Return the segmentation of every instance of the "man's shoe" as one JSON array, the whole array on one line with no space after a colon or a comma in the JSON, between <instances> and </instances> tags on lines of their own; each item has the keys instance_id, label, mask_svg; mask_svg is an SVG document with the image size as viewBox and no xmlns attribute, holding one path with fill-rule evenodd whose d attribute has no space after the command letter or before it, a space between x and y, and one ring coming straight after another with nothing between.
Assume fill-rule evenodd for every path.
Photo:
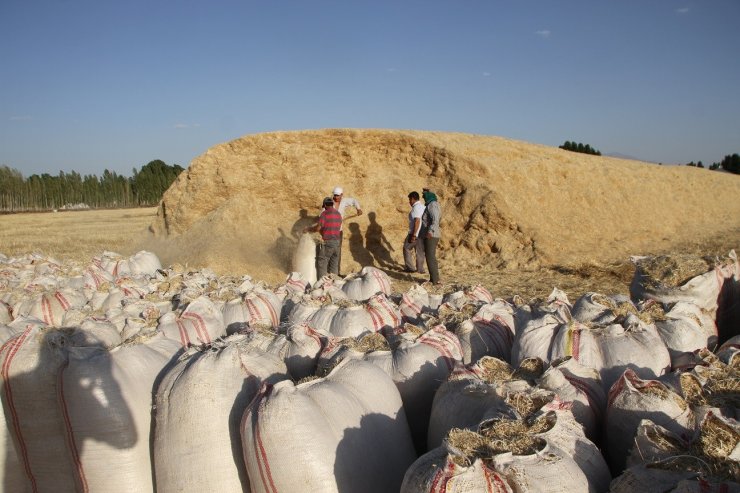
<instances>
[{"instance_id":1,"label":"man's shoe","mask_svg":"<svg viewBox=\"0 0 740 493\"><path fill-rule=\"evenodd\" d=\"M409 268L405 268L404 267L403 272L408 273L413 273L417 272L416 270L408 269Z\"/></svg>"}]
</instances>

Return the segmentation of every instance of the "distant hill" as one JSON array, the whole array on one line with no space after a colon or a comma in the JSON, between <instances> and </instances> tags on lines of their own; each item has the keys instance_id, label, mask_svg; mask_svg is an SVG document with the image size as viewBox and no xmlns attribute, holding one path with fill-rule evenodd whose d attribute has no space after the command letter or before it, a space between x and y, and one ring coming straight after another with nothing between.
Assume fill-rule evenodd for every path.
<instances>
[{"instance_id":1,"label":"distant hill","mask_svg":"<svg viewBox=\"0 0 740 493\"><path fill-rule=\"evenodd\" d=\"M608 153L604 153L603 156L630 160L641 161L648 162L635 157L630 155L624 154L617 152L612 152Z\"/></svg>"}]
</instances>

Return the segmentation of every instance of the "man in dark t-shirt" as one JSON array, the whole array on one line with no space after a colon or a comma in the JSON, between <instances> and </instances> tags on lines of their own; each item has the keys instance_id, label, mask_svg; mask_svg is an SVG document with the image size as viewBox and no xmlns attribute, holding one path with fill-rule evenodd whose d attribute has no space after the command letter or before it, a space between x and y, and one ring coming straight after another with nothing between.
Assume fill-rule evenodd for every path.
<instances>
[{"instance_id":1,"label":"man in dark t-shirt","mask_svg":"<svg viewBox=\"0 0 740 493\"><path fill-rule=\"evenodd\" d=\"M339 274L339 259L340 235L342 220L341 214L335 209L333 201L331 197L326 197L323 202L324 209L321 214L317 224L308 228L307 231L319 231L322 237L323 242L319 246L317 250L316 266L317 272L317 279L319 279L328 273Z\"/></svg>"}]
</instances>

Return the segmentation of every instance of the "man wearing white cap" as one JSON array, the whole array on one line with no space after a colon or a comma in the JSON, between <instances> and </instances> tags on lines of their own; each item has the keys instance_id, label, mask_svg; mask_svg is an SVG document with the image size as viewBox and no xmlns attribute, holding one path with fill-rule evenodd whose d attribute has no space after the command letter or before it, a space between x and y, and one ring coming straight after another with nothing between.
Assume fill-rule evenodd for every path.
<instances>
[{"instance_id":1,"label":"man wearing white cap","mask_svg":"<svg viewBox=\"0 0 740 493\"><path fill-rule=\"evenodd\" d=\"M342 215L343 222L346 217L345 211L349 207L353 207L356 211L355 217L363 214L358 200L354 198L348 197L347 198L343 197L343 189L338 186L333 189L332 197L334 202L334 208ZM338 266L340 274L341 272L341 252L343 240L343 230L340 229L340 242Z\"/></svg>"}]
</instances>

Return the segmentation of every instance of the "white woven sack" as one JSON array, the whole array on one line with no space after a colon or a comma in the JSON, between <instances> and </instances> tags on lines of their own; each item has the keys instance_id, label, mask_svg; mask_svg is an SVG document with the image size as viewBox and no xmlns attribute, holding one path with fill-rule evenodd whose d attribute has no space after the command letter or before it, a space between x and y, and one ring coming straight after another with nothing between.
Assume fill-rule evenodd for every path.
<instances>
[{"instance_id":1,"label":"white woven sack","mask_svg":"<svg viewBox=\"0 0 740 493\"><path fill-rule=\"evenodd\" d=\"M516 366L526 359L536 357L548 364L550 360L550 348L556 332L564 322L560 316L552 313L546 313L544 315L531 319L522 326L518 325L512 345L511 354L511 363Z\"/></svg>"},{"instance_id":2,"label":"white woven sack","mask_svg":"<svg viewBox=\"0 0 740 493\"><path fill-rule=\"evenodd\" d=\"M587 437L593 441L598 441L600 438L607 401L607 397L602 387L599 373L594 369L583 366L572 358L568 357L560 360L555 360L542 376L536 380L538 387L553 391L557 394L560 400L571 403L571 411L576 420L584 427Z\"/></svg>"},{"instance_id":3,"label":"white woven sack","mask_svg":"<svg viewBox=\"0 0 740 493\"><path fill-rule=\"evenodd\" d=\"M190 350L163 378L155 395L155 423L153 439L154 472L158 491L199 492L211 491L226 492L249 492L249 481L244 463L239 427L244 410L258 391L263 382L276 383L287 378L286 367L280 358L250 346L243 335L234 335L207 348Z\"/></svg>"},{"instance_id":4,"label":"white woven sack","mask_svg":"<svg viewBox=\"0 0 740 493\"><path fill-rule=\"evenodd\" d=\"M39 322L34 323L29 320L20 334L6 342L0 350L0 363L2 367L2 388L0 393L9 430L24 471L33 491L83 491L83 487L73 457L68 448L65 435L64 416L58 403L59 377L60 371L67 361L68 336L64 332L49 328Z\"/></svg>"},{"instance_id":5,"label":"white woven sack","mask_svg":"<svg viewBox=\"0 0 740 493\"><path fill-rule=\"evenodd\" d=\"M548 361L570 356L581 364L599 371L604 390L608 391L614 383L627 368L634 369L642 378L656 378L666 373L671 367L670 355L654 325L645 324L636 316L629 314L621 324L616 323L605 326L586 326L575 321L559 327L553 339Z\"/></svg>"},{"instance_id":6,"label":"white woven sack","mask_svg":"<svg viewBox=\"0 0 740 493\"><path fill-rule=\"evenodd\" d=\"M401 488L401 493L514 493L504 477L481 459L477 458L471 463L461 454L446 443L431 450L415 461L406 473Z\"/></svg>"},{"instance_id":7,"label":"white woven sack","mask_svg":"<svg viewBox=\"0 0 740 493\"><path fill-rule=\"evenodd\" d=\"M316 260L316 245L310 233L304 233L299 240L295 251L292 258L292 270L299 273L309 284L313 284L317 281Z\"/></svg>"},{"instance_id":8,"label":"white woven sack","mask_svg":"<svg viewBox=\"0 0 740 493\"><path fill-rule=\"evenodd\" d=\"M550 425L549 429L534 435L545 440L551 445L553 445L573 459L587 479L588 490L595 493L607 491L611 478L610 470L599 448L587 438L582 427L576 420L571 411L571 403L562 401L558 396L536 413L533 419L544 420Z\"/></svg>"},{"instance_id":9,"label":"white woven sack","mask_svg":"<svg viewBox=\"0 0 740 493\"><path fill-rule=\"evenodd\" d=\"M696 276L679 286L659 286L653 287L648 285L646 274L639 264L648 257L630 257L636 267L634 276L630 286L630 295L634 300L653 299L664 304L670 304L680 301L685 301L693 303L703 309L711 312L716 310L719 296L725 282L737 278L740 272L736 253L732 250L728 255L728 261L723 265L719 265L703 274Z\"/></svg>"},{"instance_id":10,"label":"white woven sack","mask_svg":"<svg viewBox=\"0 0 740 493\"><path fill-rule=\"evenodd\" d=\"M382 293L386 295L391 295L391 281L387 274L381 270L370 266L366 266L358 273L351 274L345 277L342 289L350 299L358 301L365 301L377 293Z\"/></svg>"},{"instance_id":11,"label":"white woven sack","mask_svg":"<svg viewBox=\"0 0 740 493\"><path fill-rule=\"evenodd\" d=\"M0 324L6 324L12 321L13 319L12 309L11 305L3 301L0 301Z\"/></svg>"},{"instance_id":12,"label":"white woven sack","mask_svg":"<svg viewBox=\"0 0 740 493\"><path fill-rule=\"evenodd\" d=\"M740 358L740 334L730 339L723 344L716 353L718 358L724 363L731 366L737 362L737 358Z\"/></svg>"},{"instance_id":13,"label":"white woven sack","mask_svg":"<svg viewBox=\"0 0 740 493\"><path fill-rule=\"evenodd\" d=\"M677 357L686 352L693 352L702 348L708 348L713 349L717 343L717 328L713 319L698 306L692 303L680 301L675 303L665 314L665 320L656 320L655 324L661 337L667 348L673 362Z\"/></svg>"},{"instance_id":14,"label":"white woven sack","mask_svg":"<svg viewBox=\"0 0 740 493\"><path fill-rule=\"evenodd\" d=\"M447 435L453 428L476 430L481 422L489 418L504 417L513 419L516 415L513 409L505 401L507 391L490 385L463 380L451 380L441 385L434 398L429 424L427 442L428 450L440 446ZM523 386L526 382L518 381Z\"/></svg>"},{"instance_id":15,"label":"white woven sack","mask_svg":"<svg viewBox=\"0 0 740 493\"><path fill-rule=\"evenodd\" d=\"M108 272L97 264L93 263L83 272L85 287L95 292L99 290L107 291L106 289L114 280L113 276Z\"/></svg>"},{"instance_id":16,"label":"white woven sack","mask_svg":"<svg viewBox=\"0 0 740 493\"><path fill-rule=\"evenodd\" d=\"M240 427L246 464L253 492L304 491L373 493L399 490L405 472L416 458L398 391L392 381L379 367L366 362L348 359L339 364L327 377L295 385L287 380L273 386L265 385L246 411Z\"/></svg>"},{"instance_id":17,"label":"white woven sack","mask_svg":"<svg viewBox=\"0 0 740 493\"><path fill-rule=\"evenodd\" d=\"M4 411L1 416L0 429L0 486L2 486L2 491L13 492L25 492L31 490L31 485L25 473L23 464L16 451L9 428L10 421L6 417ZM16 325L0 325L0 347L8 341L12 339L23 331L24 327Z\"/></svg>"},{"instance_id":18,"label":"white woven sack","mask_svg":"<svg viewBox=\"0 0 740 493\"><path fill-rule=\"evenodd\" d=\"M364 303L364 307L370 316L372 323L372 331L379 332L383 330L396 328L401 325L402 316L397 306L384 294L377 294Z\"/></svg>"},{"instance_id":19,"label":"white woven sack","mask_svg":"<svg viewBox=\"0 0 740 493\"><path fill-rule=\"evenodd\" d=\"M311 315L307 322L311 327L323 334L328 336L332 334L331 330L333 320L339 311L339 306L334 304L327 304L322 306Z\"/></svg>"},{"instance_id":20,"label":"white woven sack","mask_svg":"<svg viewBox=\"0 0 740 493\"><path fill-rule=\"evenodd\" d=\"M282 302L275 293L262 289L256 288L245 294L242 299L237 299L227 302L222 309L223 321L226 327L232 324L245 322L251 324L255 324L264 326L277 327L280 323L280 315L282 306Z\"/></svg>"},{"instance_id":21,"label":"white woven sack","mask_svg":"<svg viewBox=\"0 0 740 493\"><path fill-rule=\"evenodd\" d=\"M77 329L70 337L73 346L95 346L109 349L119 345L122 341L120 333L115 325L110 321L91 318L87 318L76 326ZM71 324L64 324L68 326Z\"/></svg>"},{"instance_id":22,"label":"white woven sack","mask_svg":"<svg viewBox=\"0 0 740 493\"><path fill-rule=\"evenodd\" d=\"M599 293L589 292L578 298L574 304L571 312L572 318L582 323L608 324L613 322L617 316L612 309L621 303L631 303L630 299L619 296L607 296Z\"/></svg>"},{"instance_id":23,"label":"white woven sack","mask_svg":"<svg viewBox=\"0 0 740 493\"><path fill-rule=\"evenodd\" d=\"M208 298L201 296L187 305L186 309L180 314L173 312L165 314L160 319L156 329L164 333L166 337L179 341L184 348L190 345L207 344L226 334L222 313Z\"/></svg>"},{"instance_id":24,"label":"white woven sack","mask_svg":"<svg viewBox=\"0 0 740 493\"><path fill-rule=\"evenodd\" d=\"M150 277L155 275L157 271L162 268L161 262L160 261L156 254L146 251L140 251L129 258L129 262L130 270L133 275L145 275Z\"/></svg>"},{"instance_id":25,"label":"white woven sack","mask_svg":"<svg viewBox=\"0 0 740 493\"><path fill-rule=\"evenodd\" d=\"M98 348L69 348L69 364L61 370L60 405L65 416L65 428L71 450L84 491L127 492L133 491L142 492L154 491L152 480L150 441L152 396L156 379L174 359L180 349L180 344L158 333L134 343L121 345L110 351Z\"/></svg>"},{"instance_id":26,"label":"white woven sack","mask_svg":"<svg viewBox=\"0 0 740 493\"><path fill-rule=\"evenodd\" d=\"M618 475L625 467L627 458L634 444L634 438L640 423L644 419L649 419L676 434L687 437L693 433L694 419L691 409L681 397L657 380L644 380L639 378L633 370L627 369L610 391L605 424L607 440L607 453L611 470Z\"/></svg>"},{"instance_id":27,"label":"white woven sack","mask_svg":"<svg viewBox=\"0 0 740 493\"><path fill-rule=\"evenodd\" d=\"M316 373L318 359L324 345L324 337L306 323L288 326L285 335L275 335L272 341L266 346L265 351L279 357L285 364L291 377L297 381Z\"/></svg>"},{"instance_id":28,"label":"white woven sack","mask_svg":"<svg viewBox=\"0 0 740 493\"><path fill-rule=\"evenodd\" d=\"M532 386L523 380L515 380L490 384L482 380L476 373L476 365L471 365L467 371L459 367L446 382L442 383L436 392L433 400L427 435L427 445L429 449L442 445L444 439L452 428L476 430L479 424L486 419L501 418L515 418L515 412L506 402L506 396L510 393L528 391Z\"/></svg>"},{"instance_id":29,"label":"white woven sack","mask_svg":"<svg viewBox=\"0 0 740 493\"><path fill-rule=\"evenodd\" d=\"M110 309L116 308L120 308L125 297L124 293L119 288L115 287L107 291L95 291L92 296L89 303L93 310L99 310L104 312Z\"/></svg>"},{"instance_id":30,"label":"white woven sack","mask_svg":"<svg viewBox=\"0 0 740 493\"><path fill-rule=\"evenodd\" d=\"M82 291L70 290L58 290L51 292L42 294L34 298L29 306L25 304L16 311L14 309L14 318L22 316L28 316L36 318L43 321L48 326L61 327L64 315L70 309L83 307L87 303L87 299Z\"/></svg>"},{"instance_id":31,"label":"white woven sack","mask_svg":"<svg viewBox=\"0 0 740 493\"><path fill-rule=\"evenodd\" d=\"M500 454L493 457L492 461L494 469L500 472L501 476L505 478L515 491L528 492L569 493L581 492L596 493L604 490L598 490L596 484L592 488L585 473L572 457L566 452L546 441L545 447L532 455L515 455L511 453Z\"/></svg>"},{"instance_id":32,"label":"white woven sack","mask_svg":"<svg viewBox=\"0 0 740 493\"><path fill-rule=\"evenodd\" d=\"M514 339L514 326L513 307L504 301L499 300L482 305L478 311L471 319L463 321L454 331L460 340L463 350L463 362L467 364L477 361L484 356L492 356L505 361L511 361L511 351Z\"/></svg>"},{"instance_id":33,"label":"white woven sack","mask_svg":"<svg viewBox=\"0 0 740 493\"><path fill-rule=\"evenodd\" d=\"M123 256L114 252L106 251L99 257L95 257L93 260L94 265L102 269L112 276L114 279L127 276L131 274L131 269L129 259L124 258Z\"/></svg>"},{"instance_id":34,"label":"white woven sack","mask_svg":"<svg viewBox=\"0 0 740 493\"><path fill-rule=\"evenodd\" d=\"M403 322L415 323L421 321L421 314L432 312L430 305L429 293L420 285L415 284L411 288L401 295L401 299L398 303Z\"/></svg>"},{"instance_id":35,"label":"white woven sack","mask_svg":"<svg viewBox=\"0 0 740 493\"><path fill-rule=\"evenodd\" d=\"M323 303L319 300L315 299L308 295L304 295L297 301L293 303L293 307L285 318L284 322L287 324L295 324L307 322L311 317L315 313L322 307Z\"/></svg>"},{"instance_id":36,"label":"white woven sack","mask_svg":"<svg viewBox=\"0 0 740 493\"><path fill-rule=\"evenodd\" d=\"M331 317L331 322L329 328L329 333L335 337L356 337L365 333L374 332L373 325L373 321L370 314L361 303L356 305L344 306L338 307L333 317Z\"/></svg>"},{"instance_id":37,"label":"white woven sack","mask_svg":"<svg viewBox=\"0 0 740 493\"><path fill-rule=\"evenodd\" d=\"M315 276L313 280L305 277L299 272L291 272L287 277L285 282L276 289L276 294L280 295L284 298L291 295L300 294L305 294L309 286L316 281Z\"/></svg>"}]
</instances>

